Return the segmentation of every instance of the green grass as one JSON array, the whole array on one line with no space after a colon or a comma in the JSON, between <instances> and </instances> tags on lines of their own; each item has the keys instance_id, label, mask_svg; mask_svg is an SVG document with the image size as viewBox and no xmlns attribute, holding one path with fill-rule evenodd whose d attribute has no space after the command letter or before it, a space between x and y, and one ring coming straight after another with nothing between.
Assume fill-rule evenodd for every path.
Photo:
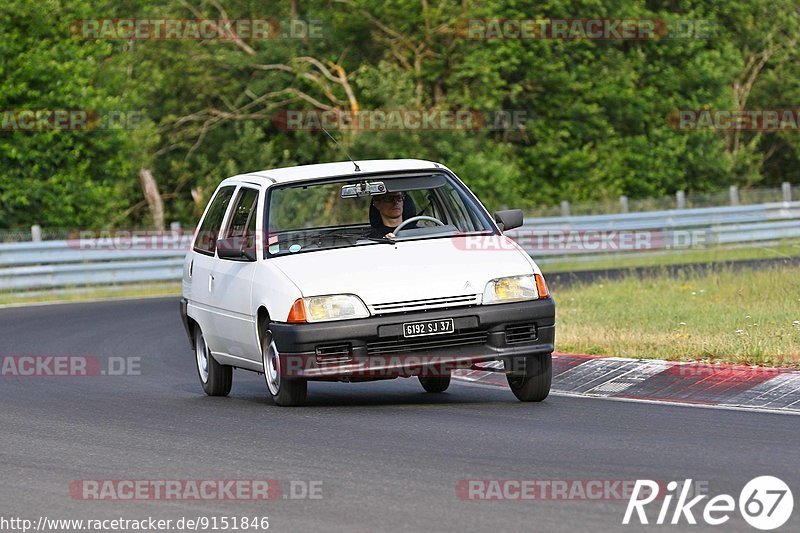
<instances>
[{"instance_id":1,"label":"green grass","mask_svg":"<svg viewBox=\"0 0 800 533\"><path fill-rule=\"evenodd\" d=\"M567 287L554 293L557 305L556 349L560 352L674 360L699 360L796 367L800 366L800 268L777 267L765 269L734 272L728 270L712 274L692 273L674 277L664 275L642 279L632 276L622 280L596 282Z\"/></svg>"},{"instance_id":2,"label":"green grass","mask_svg":"<svg viewBox=\"0 0 800 533\"><path fill-rule=\"evenodd\" d=\"M602 254L596 259L581 261L570 259L556 259L551 261L546 258L535 259L544 272L559 272L645 266L658 266L675 264L692 263L722 262L739 260L758 259L789 258L800 256L800 241L787 241L777 244L758 247L716 247L701 249L676 251L676 250L628 255L622 254L612 255Z\"/></svg>"},{"instance_id":3,"label":"green grass","mask_svg":"<svg viewBox=\"0 0 800 533\"><path fill-rule=\"evenodd\" d=\"M20 305L42 303L75 302L80 301L126 298L169 296L179 296L181 292L181 282L165 282L159 283L79 288L70 288L48 291L14 292L0 292L0 305Z\"/></svg>"}]
</instances>

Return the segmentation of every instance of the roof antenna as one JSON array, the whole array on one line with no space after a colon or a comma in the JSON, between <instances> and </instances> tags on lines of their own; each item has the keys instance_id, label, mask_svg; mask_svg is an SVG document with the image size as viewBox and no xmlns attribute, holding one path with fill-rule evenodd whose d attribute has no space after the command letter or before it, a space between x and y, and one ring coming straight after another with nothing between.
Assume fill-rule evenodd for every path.
<instances>
[{"instance_id":1,"label":"roof antenna","mask_svg":"<svg viewBox=\"0 0 800 533\"><path fill-rule=\"evenodd\" d=\"M360 172L361 170L357 163L354 161L348 152L328 131L324 126L320 125L323 130L333 141L337 146L342 149L348 158L354 166L356 172Z\"/></svg>"}]
</instances>

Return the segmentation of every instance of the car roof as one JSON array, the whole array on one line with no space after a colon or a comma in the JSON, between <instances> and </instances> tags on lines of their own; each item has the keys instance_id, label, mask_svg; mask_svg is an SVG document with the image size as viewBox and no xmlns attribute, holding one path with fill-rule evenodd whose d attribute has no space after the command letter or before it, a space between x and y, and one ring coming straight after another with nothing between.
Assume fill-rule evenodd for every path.
<instances>
[{"instance_id":1,"label":"car roof","mask_svg":"<svg viewBox=\"0 0 800 533\"><path fill-rule=\"evenodd\" d=\"M386 160L357 160L360 171L356 172L353 162L349 161L295 166L257 171L227 178L222 184L229 181L236 182L248 182L268 186L274 184L280 184L304 181L330 177L349 176L356 176L367 174L385 172L437 169L447 169L444 165L430 161L414 159L388 159Z\"/></svg>"}]
</instances>

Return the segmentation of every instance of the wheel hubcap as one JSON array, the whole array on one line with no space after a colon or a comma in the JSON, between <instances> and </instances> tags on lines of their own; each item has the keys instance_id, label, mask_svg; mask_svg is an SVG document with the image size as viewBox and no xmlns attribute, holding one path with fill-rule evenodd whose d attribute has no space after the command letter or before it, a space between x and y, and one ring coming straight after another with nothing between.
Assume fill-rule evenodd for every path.
<instances>
[{"instance_id":1,"label":"wheel hubcap","mask_svg":"<svg viewBox=\"0 0 800 533\"><path fill-rule=\"evenodd\" d=\"M270 392L273 396L278 394L280 387L281 374L280 355L274 342L270 335L267 349L262 355L262 362L264 369L265 378Z\"/></svg>"},{"instance_id":2,"label":"wheel hubcap","mask_svg":"<svg viewBox=\"0 0 800 533\"><path fill-rule=\"evenodd\" d=\"M203 383L208 383L208 368L209 364L208 357L208 350L202 333L198 333L196 344L196 356L198 372Z\"/></svg>"}]
</instances>

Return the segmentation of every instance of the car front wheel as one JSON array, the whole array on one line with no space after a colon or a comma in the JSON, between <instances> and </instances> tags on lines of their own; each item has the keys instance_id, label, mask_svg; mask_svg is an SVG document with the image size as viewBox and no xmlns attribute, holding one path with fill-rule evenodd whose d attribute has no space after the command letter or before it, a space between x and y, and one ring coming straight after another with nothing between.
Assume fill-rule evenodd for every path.
<instances>
[{"instance_id":1,"label":"car front wheel","mask_svg":"<svg viewBox=\"0 0 800 533\"><path fill-rule=\"evenodd\" d=\"M233 371L232 366L222 365L217 362L212 355L206 342L203 333L198 325L195 329L195 338L196 364L199 378L206 394L210 396L227 396L230 392L232 385L232 377Z\"/></svg>"},{"instance_id":2,"label":"car front wheel","mask_svg":"<svg viewBox=\"0 0 800 533\"><path fill-rule=\"evenodd\" d=\"M552 377L552 355L548 354L519 357L512 361L514 367L507 374L507 380L512 391L518 400L525 402L541 402L549 395Z\"/></svg>"},{"instance_id":3,"label":"car front wheel","mask_svg":"<svg viewBox=\"0 0 800 533\"><path fill-rule=\"evenodd\" d=\"M300 379L290 379L286 377L286 372L282 367L281 357L270 331L268 330L261 335L262 364L266 382L271 397L276 405L283 406L299 406L305 404L307 397L307 381Z\"/></svg>"}]
</instances>

